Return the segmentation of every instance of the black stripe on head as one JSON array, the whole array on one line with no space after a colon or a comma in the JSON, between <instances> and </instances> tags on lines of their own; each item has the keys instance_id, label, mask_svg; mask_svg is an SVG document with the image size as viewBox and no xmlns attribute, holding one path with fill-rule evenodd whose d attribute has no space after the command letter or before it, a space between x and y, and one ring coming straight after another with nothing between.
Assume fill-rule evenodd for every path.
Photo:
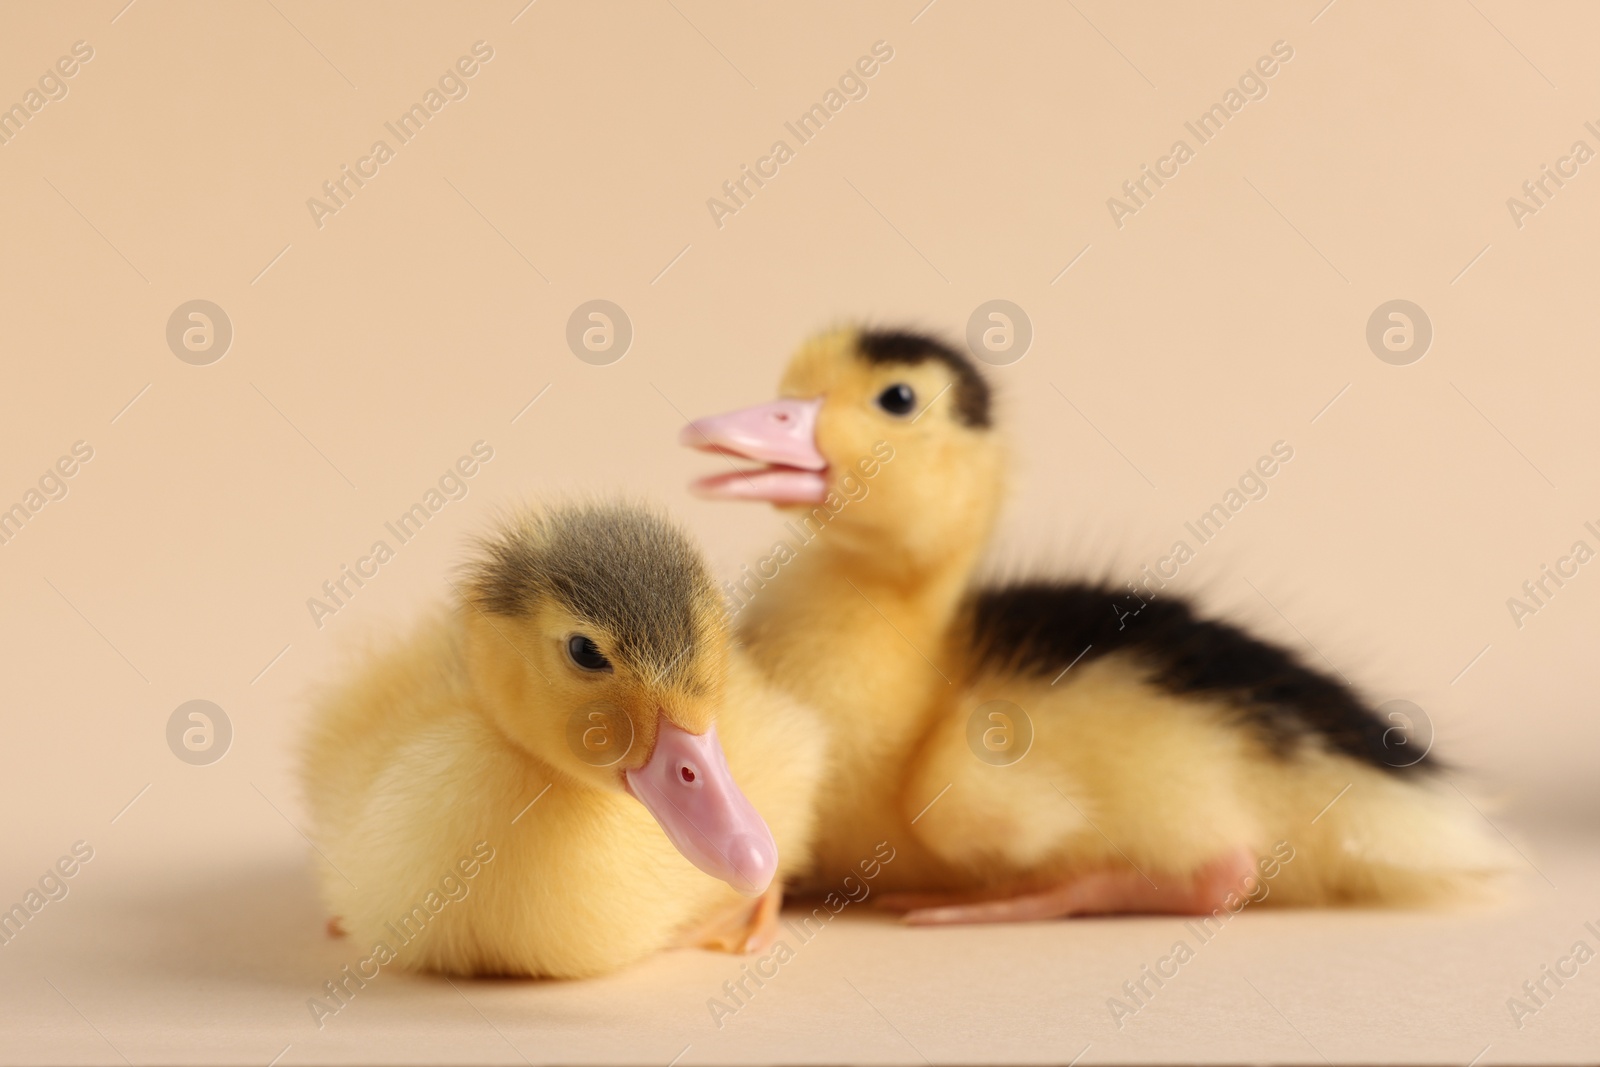
<instances>
[{"instance_id":1,"label":"black stripe on head","mask_svg":"<svg viewBox=\"0 0 1600 1067\"><path fill-rule=\"evenodd\" d=\"M618 503L557 508L519 517L483 542L480 557L470 566L468 597L484 612L509 617L527 617L540 600L554 601L574 616L604 628L617 642L616 652L643 674L674 682L682 678L711 635L706 632L706 620L720 616L713 582L695 545L681 529L649 510Z\"/></svg>"},{"instance_id":2,"label":"black stripe on head","mask_svg":"<svg viewBox=\"0 0 1600 1067\"><path fill-rule=\"evenodd\" d=\"M1295 655L1226 623L1199 618L1186 602L1159 598L1144 602L1106 587L1081 584L1026 583L978 592L969 606L972 634L982 666L1055 679L1068 665L1119 653L1148 668L1152 682L1173 695L1218 698L1234 706L1274 754L1287 759L1302 742L1317 739L1331 749L1370 765L1395 772L1430 769L1429 760L1415 760L1409 751L1396 745L1385 723L1348 688L1300 662Z\"/></svg>"},{"instance_id":3,"label":"black stripe on head","mask_svg":"<svg viewBox=\"0 0 1600 1067\"><path fill-rule=\"evenodd\" d=\"M942 363L954 376L954 405L958 420L969 427L984 429L991 426L991 397L989 385L969 360L954 349L936 338L907 331L892 330L888 331L862 331L857 338L857 352L871 365L901 364L916 365L930 361Z\"/></svg>"}]
</instances>

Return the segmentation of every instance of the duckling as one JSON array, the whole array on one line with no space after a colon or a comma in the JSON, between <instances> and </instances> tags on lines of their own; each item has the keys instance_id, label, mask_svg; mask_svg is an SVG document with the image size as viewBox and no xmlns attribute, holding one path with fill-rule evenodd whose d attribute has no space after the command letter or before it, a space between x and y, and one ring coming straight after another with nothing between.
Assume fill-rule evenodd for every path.
<instances>
[{"instance_id":1,"label":"duckling","mask_svg":"<svg viewBox=\"0 0 1600 1067\"><path fill-rule=\"evenodd\" d=\"M774 939L783 878L805 862L823 750L816 715L768 687L749 663L731 654L725 610L697 548L681 530L652 510L604 502L516 513L481 543L458 589L459 599L319 702L301 773L314 825L322 888L340 927L378 964L449 973L571 978L604 974L667 948L690 945L756 951Z\"/></svg>"},{"instance_id":2,"label":"duckling","mask_svg":"<svg viewBox=\"0 0 1600 1067\"><path fill-rule=\"evenodd\" d=\"M1505 863L1470 809L1438 788L1431 759L1403 755L1404 736L1348 689L1310 668L1291 653L1162 595L1128 619L1128 596L1097 586L1052 581L986 587L973 577L1004 497L1006 450L994 425L990 388L969 359L936 339L909 332L845 329L812 339L793 357L774 402L692 423L681 443L762 465L700 479L694 489L710 498L770 501L787 514L795 544L775 573L746 574L740 622L745 646L770 678L826 717L832 740L819 804L816 860L797 885L819 890L883 838L904 847L882 883L913 922L995 921L1105 912L1208 912L1271 870L1271 900L1291 904L1430 901L1479 885Z\"/></svg>"}]
</instances>

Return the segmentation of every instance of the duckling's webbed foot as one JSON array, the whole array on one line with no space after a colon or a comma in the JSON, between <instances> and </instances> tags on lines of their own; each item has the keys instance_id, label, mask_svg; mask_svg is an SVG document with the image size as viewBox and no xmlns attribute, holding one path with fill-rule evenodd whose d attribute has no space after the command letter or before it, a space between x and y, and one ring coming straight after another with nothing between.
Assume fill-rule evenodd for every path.
<instances>
[{"instance_id":1,"label":"duckling's webbed foot","mask_svg":"<svg viewBox=\"0 0 1600 1067\"><path fill-rule=\"evenodd\" d=\"M755 901L741 901L713 915L704 922L687 930L681 934L674 947L695 948L739 954L749 954L763 951L775 941L779 932L778 917L782 902L782 886L775 882Z\"/></svg>"},{"instance_id":2,"label":"duckling's webbed foot","mask_svg":"<svg viewBox=\"0 0 1600 1067\"><path fill-rule=\"evenodd\" d=\"M1224 905L1230 893L1242 893L1242 884L1256 871L1250 852L1242 849L1211 862L1184 881L1164 877L1160 886L1138 870L1124 869L1099 871L1078 875L1046 889L1010 894L936 894L908 893L884 895L879 902L882 907L902 912L910 925L931 925L1034 921L1083 915L1130 914L1207 914Z\"/></svg>"}]
</instances>

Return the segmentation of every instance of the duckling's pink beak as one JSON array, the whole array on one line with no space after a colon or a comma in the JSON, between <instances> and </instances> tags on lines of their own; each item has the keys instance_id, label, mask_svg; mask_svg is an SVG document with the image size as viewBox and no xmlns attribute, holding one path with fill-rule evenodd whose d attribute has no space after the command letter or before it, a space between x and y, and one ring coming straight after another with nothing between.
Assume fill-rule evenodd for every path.
<instances>
[{"instance_id":1,"label":"duckling's pink beak","mask_svg":"<svg viewBox=\"0 0 1600 1067\"><path fill-rule=\"evenodd\" d=\"M806 400L786 399L697 420L680 433L680 442L690 447L752 460L768 465L763 468L729 472L696 480L692 487L700 495L713 498L762 500L780 504L821 502L825 498L827 461L816 448L815 431L822 398Z\"/></svg>"},{"instance_id":2,"label":"duckling's pink beak","mask_svg":"<svg viewBox=\"0 0 1600 1067\"><path fill-rule=\"evenodd\" d=\"M653 815L676 848L699 869L723 881L742 894L753 897L764 893L777 873L778 849L767 825L735 783L729 771L714 725L703 735L694 735L661 719L654 752L643 767L625 772L626 787Z\"/></svg>"}]
</instances>

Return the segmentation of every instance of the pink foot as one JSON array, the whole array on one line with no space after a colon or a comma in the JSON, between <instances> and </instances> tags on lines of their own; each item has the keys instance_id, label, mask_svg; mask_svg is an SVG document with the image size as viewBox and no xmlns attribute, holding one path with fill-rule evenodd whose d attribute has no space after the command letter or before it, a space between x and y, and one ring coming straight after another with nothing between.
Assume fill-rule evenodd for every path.
<instances>
[{"instance_id":1,"label":"pink foot","mask_svg":"<svg viewBox=\"0 0 1600 1067\"><path fill-rule=\"evenodd\" d=\"M778 918L783 896L782 886L776 882L754 902L741 901L727 910L714 914L702 923L680 934L674 946L698 948L734 953L750 954L763 951L775 941L779 932Z\"/></svg>"},{"instance_id":2,"label":"pink foot","mask_svg":"<svg viewBox=\"0 0 1600 1067\"><path fill-rule=\"evenodd\" d=\"M1158 885L1136 870L1099 871L1080 875L1046 889L1022 893L954 894L889 894L880 899L880 906L904 912L907 924L928 925L1035 921L1079 915L1120 914L1205 914L1222 905L1230 892L1238 891L1246 878L1255 872L1252 855L1242 849L1205 865L1187 882Z\"/></svg>"}]
</instances>

